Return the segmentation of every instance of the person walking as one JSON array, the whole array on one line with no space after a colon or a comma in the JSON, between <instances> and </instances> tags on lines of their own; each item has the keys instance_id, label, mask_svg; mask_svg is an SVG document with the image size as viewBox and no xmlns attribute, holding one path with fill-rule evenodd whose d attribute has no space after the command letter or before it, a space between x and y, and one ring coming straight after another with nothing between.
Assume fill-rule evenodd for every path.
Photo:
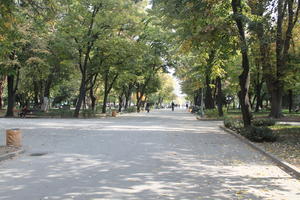
<instances>
[{"instance_id":1,"label":"person walking","mask_svg":"<svg viewBox=\"0 0 300 200\"><path fill-rule=\"evenodd\" d=\"M147 112L148 114L150 111L150 103L147 103L145 109Z\"/></svg>"},{"instance_id":2,"label":"person walking","mask_svg":"<svg viewBox=\"0 0 300 200\"><path fill-rule=\"evenodd\" d=\"M172 111L174 111L174 110L175 105L173 101L171 104Z\"/></svg>"}]
</instances>

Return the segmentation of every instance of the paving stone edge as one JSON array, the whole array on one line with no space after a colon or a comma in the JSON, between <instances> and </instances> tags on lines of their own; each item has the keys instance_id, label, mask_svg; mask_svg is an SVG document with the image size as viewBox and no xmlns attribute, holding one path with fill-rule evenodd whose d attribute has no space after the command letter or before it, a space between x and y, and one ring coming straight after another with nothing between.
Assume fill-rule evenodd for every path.
<instances>
[{"instance_id":1,"label":"paving stone edge","mask_svg":"<svg viewBox=\"0 0 300 200\"><path fill-rule=\"evenodd\" d=\"M296 169L298 168L286 162L274 155L270 153L265 151L265 150L254 143L250 141L244 137L227 128L223 126L219 126L221 129L233 135L242 141L261 153L265 156L270 159L275 163L282 169L289 174L300 180L300 170Z\"/></svg>"},{"instance_id":2,"label":"paving stone edge","mask_svg":"<svg viewBox=\"0 0 300 200\"><path fill-rule=\"evenodd\" d=\"M10 159L19 155L25 152L25 150L24 149L20 149L20 150L13 152L8 153L0 156L0 162L3 161Z\"/></svg>"}]
</instances>

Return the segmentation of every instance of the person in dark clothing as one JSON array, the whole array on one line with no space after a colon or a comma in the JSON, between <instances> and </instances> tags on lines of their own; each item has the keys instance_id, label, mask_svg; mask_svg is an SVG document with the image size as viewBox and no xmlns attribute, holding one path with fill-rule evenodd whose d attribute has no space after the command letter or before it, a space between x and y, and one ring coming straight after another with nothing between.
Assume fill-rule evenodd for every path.
<instances>
[{"instance_id":1,"label":"person in dark clothing","mask_svg":"<svg viewBox=\"0 0 300 200\"><path fill-rule=\"evenodd\" d=\"M147 103L145 109L149 114L150 111L150 103Z\"/></svg>"},{"instance_id":2,"label":"person in dark clothing","mask_svg":"<svg viewBox=\"0 0 300 200\"><path fill-rule=\"evenodd\" d=\"M29 112L28 106L26 104L22 109L20 113L19 114L19 115L21 118L25 118L27 113Z\"/></svg>"},{"instance_id":3,"label":"person in dark clothing","mask_svg":"<svg viewBox=\"0 0 300 200\"><path fill-rule=\"evenodd\" d=\"M174 111L174 110L175 105L173 101L171 104L172 111Z\"/></svg>"}]
</instances>

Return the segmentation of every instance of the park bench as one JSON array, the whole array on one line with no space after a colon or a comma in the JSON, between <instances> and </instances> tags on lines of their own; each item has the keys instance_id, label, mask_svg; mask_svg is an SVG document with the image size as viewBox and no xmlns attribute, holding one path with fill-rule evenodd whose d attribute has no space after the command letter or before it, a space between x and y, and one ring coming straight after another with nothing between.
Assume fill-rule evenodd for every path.
<instances>
[{"instance_id":1,"label":"park bench","mask_svg":"<svg viewBox=\"0 0 300 200\"><path fill-rule=\"evenodd\" d=\"M35 113L39 112L39 110L21 110L18 114L19 117L22 118L26 118L26 116L30 116L31 114L31 116L37 114Z\"/></svg>"}]
</instances>

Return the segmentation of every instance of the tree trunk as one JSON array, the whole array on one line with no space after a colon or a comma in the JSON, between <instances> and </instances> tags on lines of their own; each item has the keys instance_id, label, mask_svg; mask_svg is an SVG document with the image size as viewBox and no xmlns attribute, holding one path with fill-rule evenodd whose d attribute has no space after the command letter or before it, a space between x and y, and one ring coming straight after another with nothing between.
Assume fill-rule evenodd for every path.
<instances>
[{"instance_id":1,"label":"tree trunk","mask_svg":"<svg viewBox=\"0 0 300 200\"><path fill-rule=\"evenodd\" d=\"M127 109L129 105L129 102L131 97L133 86L133 84L129 84L127 90L126 92L125 90L125 107L123 108Z\"/></svg>"},{"instance_id":2,"label":"tree trunk","mask_svg":"<svg viewBox=\"0 0 300 200\"><path fill-rule=\"evenodd\" d=\"M77 100L75 109L73 117L74 116L76 118L80 117L79 116L80 111L81 107L86 95L86 90L85 77L83 77L81 81L80 90L79 97L78 95L78 100Z\"/></svg>"},{"instance_id":3,"label":"tree trunk","mask_svg":"<svg viewBox=\"0 0 300 200\"><path fill-rule=\"evenodd\" d=\"M1 76L3 77L0 77L0 109L4 108L3 107L3 94L4 88L5 76Z\"/></svg>"},{"instance_id":4,"label":"tree trunk","mask_svg":"<svg viewBox=\"0 0 300 200\"><path fill-rule=\"evenodd\" d=\"M106 113L107 107L108 93L106 92L105 91L104 95L102 108L102 112L103 114Z\"/></svg>"},{"instance_id":5,"label":"tree trunk","mask_svg":"<svg viewBox=\"0 0 300 200\"><path fill-rule=\"evenodd\" d=\"M215 57L216 51L214 50L212 50L209 55L209 57L207 63L208 63L206 68L205 75L205 82L206 86L205 97L204 104L205 102L205 108L208 109L214 109L215 107L215 105L213 95L213 91L210 85L212 83L211 79L212 65Z\"/></svg>"},{"instance_id":6,"label":"tree trunk","mask_svg":"<svg viewBox=\"0 0 300 200\"><path fill-rule=\"evenodd\" d=\"M246 127L251 125L251 121L252 117L248 91L249 93L250 77L250 71L248 53L248 49L247 44L244 27L243 21L241 17L242 13L242 11L241 0L232 0L232 7L234 14L234 19L236 23L239 32L241 44L242 62L242 69L243 69L242 73L239 77L239 83L241 91L239 92L239 96L242 113L244 126Z\"/></svg>"},{"instance_id":7,"label":"tree trunk","mask_svg":"<svg viewBox=\"0 0 300 200\"><path fill-rule=\"evenodd\" d=\"M296 23L298 22L298 19L300 7L300 1L289 0L283 1L285 0L278 0L277 17L276 41L276 76L273 80L273 89L271 92L272 97L271 98L271 108L270 117L279 118L283 117L282 110L282 97L284 85L284 81L283 80L286 74L287 61L290 45L292 37L292 33ZM283 20L287 19L286 24ZM297 5L295 7L294 1ZM287 13L287 16L284 15ZM285 28L285 32L283 31ZM296 10L296 12L293 11Z\"/></svg>"},{"instance_id":8,"label":"tree trunk","mask_svg":"<svg viewBox=\"0 0 300 200\"><path fill-rule=\"evenodd\" d=\"M140 98L141 93L140 95L138 89L136 93L137 102L136 107L137 105L137 112L139 113L140 112L141 104L141 96Z\"/></svg>"},{"instance_id":9,"label":"tree trunk","mask_svg":"<svg viewBox=\"0 0 300 200\"><path fill-rule=\"evenodd\" d=\"M289 98L288 97L289 101L289 113L291 113L293 109L293 92L290 88L290 90L288 90L288 96Z\"/></svg>"},{"instance_id":10,"label":"tree trunk","mask_svg":"<svg viewBox=\"0 0 300 200\"><path fill-rule=\"evenodd\" d=\"M256 90L255 88L256 96L256 101L255 112L259 112L260 108L261 108L262 100L261 92L262 88L262 83L260 83L256 85Z\"/></svg>"},{"instance_id":11,"label":"tree trunk","mask_svg":"<svg viewBox=\"0 0 300 200\"><path fill-rule=\"evenodd\" d=\"M118 111L121 112L122 111L123 103L123 92L118 98L119 102L117 103L119 103L119 107Z\"/></svg>"},{"instance_id":12,"label":"tree trunk","mask_svg":"<svg viewBox=\"0 0 300 200\"><path fill-rule=\"evenodd\" d=\"M110 73L109 69L105 72L104 89L104 96L102 109L102 113L106 113L106 108L107 108L106 104L107 102L108 96L113 86L119 75L119 74L114 75L114 77L112 79L111 83L109 83L109 73Z\"/></svg>"},{"instance_id":13,"label":"tree trunk","mask_svg":"<svg viewBox=\"0 0 300 200\"><path fill-rule=\"evenodd\" d=\"M94 91L92 86L90 89L91 106L91 108L94 112L96 109L96 101L97 99L95 95L94 96Z\"/></svg>"},{"instance_id":14,"label":"tree trunk","mask_svg":"<svg viewBox=\"0 0 300 200\"><path fill-rule=\"evenodd\" d=\"M282 96L283 92L282 88L278 87L277 89L273 89L271 95L272 96L271 101L271 108L270 117L279 118L281 118L283 116L282 113Z\"/></svg>"},{"instance_id":15,"label":"tree trunk","mask_svg":"<svg viewBox=\"0 0 300 200\"><path fill-rule=\"evenodd\" d=\"M201 106L201 102L202 104L201 99L201 89L198 89L196 92L195 97L194 95L194 100L195 106Z\"/></svg>"},{"instance_id":16,"label":"tree trunk","mask_svg":"<svg viewBox=\"0 0 300 200\"><path fill-rule=\"evenodd\" d=\"M224 115L223 110L223 95L222 86L222 82L220 77L217 77L216 81L217 87L217 101L218 113L219 117L222 117Z\"/></svg>"},{"instance_id":17,"label":"tree trunk","mask_svg":"<svg viewBox=\"0 0 300 200\"><path fill-rule=\"evenodd\" d=\"M8 75L7 78L7 84L8 100L7 105L6 117L14 117L15 98L14 83L14 77L15 79L14 75Z\"/></svg>"},{"instance_id":18,"label":"tree trunk","mask_svg":"<svg viewBox=\"0 0 300 200\"><path fill-rule=\"evenodd\" d=\"M38 107L39 101L39 90L38 83L35 81L33 81L34 91L34 107Z\"/></svg>"},{"instance_id":19,"label":"tree trunk","mask_svg":"<svg viewBox=\"0 0 300 200\"><path fill-rule=\"evenodd\" d=\"M212 91L212 89L210 85L211 83L210 84L210 79L208 75L206 77L206 85L205 100L205 108L208 109L213 109L215 108L213 96Z\"/></svg>"}]
</instances>

